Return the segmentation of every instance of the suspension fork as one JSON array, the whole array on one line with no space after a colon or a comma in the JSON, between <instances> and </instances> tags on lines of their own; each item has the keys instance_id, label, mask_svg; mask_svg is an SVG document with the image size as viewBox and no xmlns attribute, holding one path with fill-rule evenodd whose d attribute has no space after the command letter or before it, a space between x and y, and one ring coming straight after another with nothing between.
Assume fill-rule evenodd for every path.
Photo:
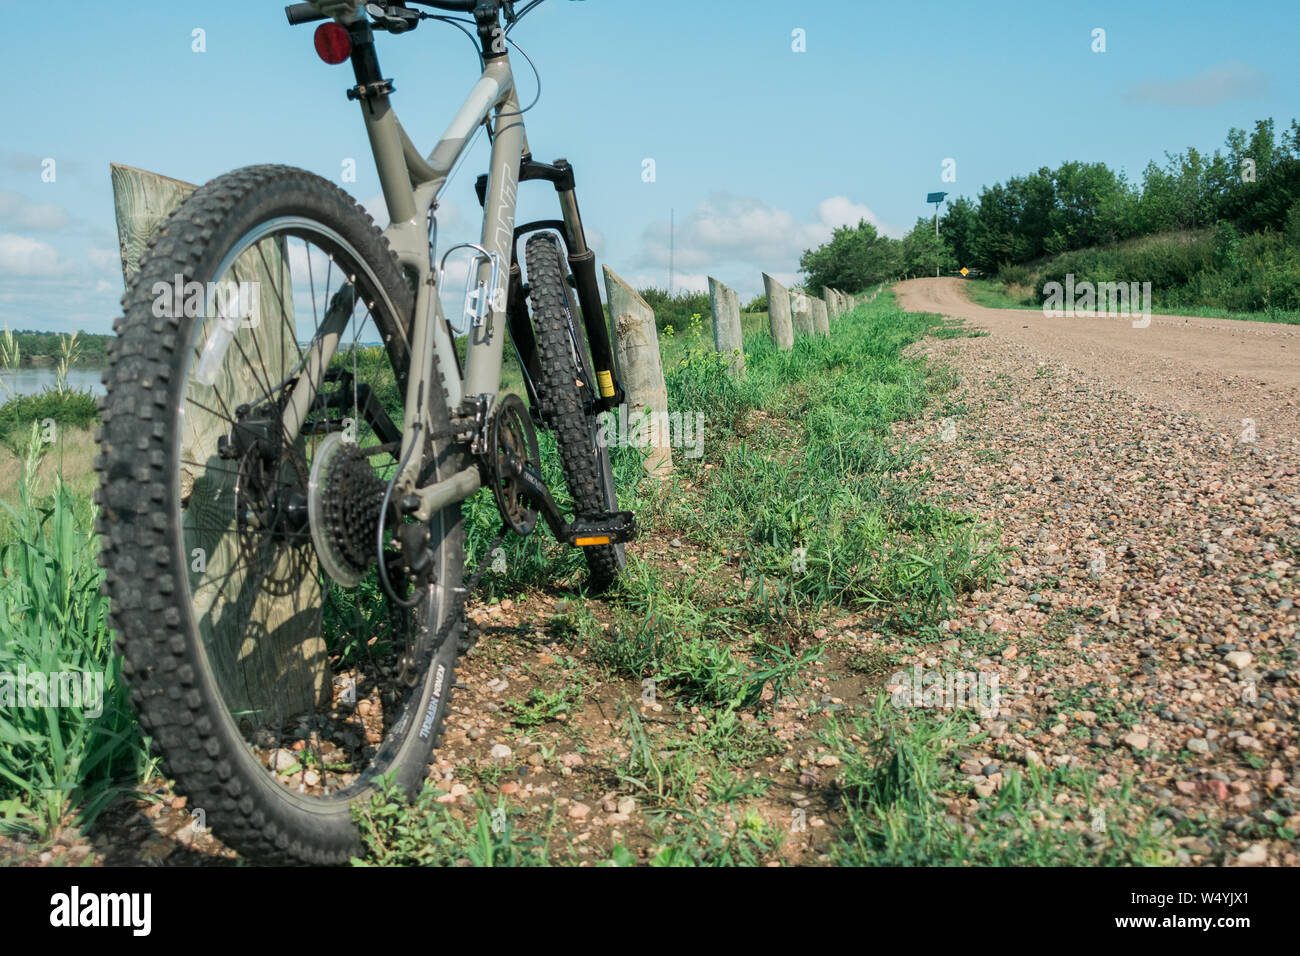
<instances>
[{"instance_id":1,"label":"suspension fork","mask_svg":"<svg viewBox=\"0 0 1300 956\"><path fill-rule=\"evenodd\" d=\"M566 159L558 159L552 164L542 163L525 154L520 165L519 182L540 179L551 182L555 186L563 220L540 220L515 227L515 240L525 233L543 228L555 229L563 235L568 263L577 287L577 302L592 360L595 383L595 412L615 409L625 401L625 392L616 374L609 326L601 301L595 267L595 255L588 246L577 201L573 171ZM533 335L525 308L516 315L513 304L522 302L522 296L516 296L514 283L519 272L516 254L512 260L511 278L512 286L510 327L530 375L534 370L528 366ZM480 176L476 184L480 204L485 204L488 176Z\"/></svg>"},{"instance_id":2,"label":"suspension fork","mask_svg":"<svg viewBox=\"0 0 1300 956\"><path fill-rule=\"evenodd\" d=\"M573 170L567 160L559 159L553 166L562 173L555 184L565 226L568 262L577 286L578 298L587 340L592 356L597 389L596 411L609 411L624 403L624 389L616 377L609 328L601 302L595 267L595 254L587 245L577 200Z\"/></svg>"}]
</instances>

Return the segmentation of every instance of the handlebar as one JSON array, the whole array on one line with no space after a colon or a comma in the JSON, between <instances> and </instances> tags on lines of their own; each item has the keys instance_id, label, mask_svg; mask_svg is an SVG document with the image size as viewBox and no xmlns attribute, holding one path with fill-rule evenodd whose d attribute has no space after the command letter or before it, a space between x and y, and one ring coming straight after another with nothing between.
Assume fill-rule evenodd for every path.
<instances>
[{"instance_id":1,"label":"handlebar","mask_svg":"<svg viewBox=\"0 0 1300 956\"><path fill-rule=\"evenodd\" d=\"M330 19L327 15L321 13L310 3L302 2L286 6L285 12L290 25L298 25L311 22ZM478 0L405 0L408 2L452 12L459 12L472 13L478 5Z\"/></svg>"},{"instance_id":2,"label":"handlebar","mask_svg":"<svg viewBox=\"0 0 1300 956\"><path fill-rule=\"evenodd\" d=\"M303 2L289 5L284 9L290 25L298 25L319 20L329 19L326 15L322 14L310 3Z\"/></svg>"}]
</instances>

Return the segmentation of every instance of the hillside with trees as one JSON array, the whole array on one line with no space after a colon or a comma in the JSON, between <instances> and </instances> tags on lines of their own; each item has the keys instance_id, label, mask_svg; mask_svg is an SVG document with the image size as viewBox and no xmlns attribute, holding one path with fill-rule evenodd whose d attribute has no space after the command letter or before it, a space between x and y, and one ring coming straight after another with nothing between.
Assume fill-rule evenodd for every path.
<instances>
[{"instance_id":1,"label":"hillside with trees","mask_svg":"<svg viewBox=\"0 0 1300 956\"><path fill-rule=\"evenodd\" d=\"M930 275L964 266L994 275L1032 295L1067 272L1095 280L1151 280L1163 301L1257 311L1300 309L1300 122L1278 135L1272 119L1256 121L1253 132L1231 128L1223 149L1207 155L1193 147L1147 165L1138 184L1103 163L1064 162L1055 169L1043 167L982 189L977 200L959 196L940 217L937 240L932 219L922 216L901 240L889 239L866 222L836 230L829 243L803 254L800 265L813 289L822 285L859 289L891 278Z\"/></svg>"}]
</instances>

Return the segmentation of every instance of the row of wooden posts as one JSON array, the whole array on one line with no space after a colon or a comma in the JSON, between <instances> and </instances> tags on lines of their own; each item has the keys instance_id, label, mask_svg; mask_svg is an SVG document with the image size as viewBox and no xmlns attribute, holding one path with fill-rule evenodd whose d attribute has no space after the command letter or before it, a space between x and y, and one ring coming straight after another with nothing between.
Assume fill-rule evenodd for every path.
<instances>
[{"instance_id":1,"label":"row of wooden posts","mask_svg":"<svg viewBox=\"0 0 1300 956\"><path fill-rule=\"evenodd\" d=\"M615 342L615 357L626 392L627 417L646 421L647 454L644 461L647 472L663 477L672 469L671 437L663 423L668 422L667 395L654 311L636 291L606 265L604 274L609 311ZM856 308L858 297L824 286L821 298L802 292L791 292L766 272L763 276L768 306L770 336L777 350L791 351L796 335L830 335L830 319ZM733 376L743 376L745 367L740 306L736 291L719 281L708 277L715 350L724 356ZM864 302L872 301L880 291L878 287Z\"/></svg>"}]
</instances>

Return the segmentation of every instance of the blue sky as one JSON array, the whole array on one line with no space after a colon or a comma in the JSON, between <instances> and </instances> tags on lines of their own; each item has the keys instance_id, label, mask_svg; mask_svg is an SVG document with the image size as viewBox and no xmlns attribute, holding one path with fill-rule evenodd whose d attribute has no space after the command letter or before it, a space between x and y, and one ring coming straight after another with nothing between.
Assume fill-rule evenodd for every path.
<instances>
[{"instance_id":1,"label":"blue sky","mask_svg":"<svg viewBox=\"0 0 1300 956\"><path fill-rule=\"evenodd\" d=\"M668 221L676 211L676 285L701 288L711 273L749 297L761 288L760 270L795 280L800 251L827 239L832 228L865 217L895 236L928 211L927 190L976 196L983 185L1062 160L1103 161L1137 178L1148 160L1192 145L1208 150L1221 146L1228 129L1272 115L1283 129L1296 114L1300 61L1294 50L1300 19L1294 1L884 3L843 0L548 0L512 34L542 71L542 100L527 117L531 145L539 158L567 157L576 167L583 212L600 258L635 284L667 285ZM340 184L381 216L379 190L356 105L344 99L351 69L321 64L312 49L312 26L290 28L274 0L138 0L132 3L68 0L46 6L0 0L7 26L0 36L0 60L22 97L10 97L0 144L0 321L12 328L108 331L122 291L108 165L121 161L199 184L238 166L264 162L292 163L340 182L344 159L357 160L357 182ZM427 152L474 79L477 61L467 39L450 27L427 22L409 36L379 38L382 70L396 80L395 109L414 139ZM447 192L440 223L443 245L478 235L472 186L487 157L482 139ZM539 183L522 191L519 216L552 217L554 192ZM516 56L516 74L526 101L535 87L528 65ZM944 159L955 159L956 183L941 181ZM1105 30L1105 53L1092 52L1096 28ZM194 52L193 30L203 29L206 52ZM54 182L41 180L47 158L56 161ZM654 160L654 182L642 179L646 159ZM796 30L805 36L806 52L794 52Z\"/></svg>"}]
</instances>

